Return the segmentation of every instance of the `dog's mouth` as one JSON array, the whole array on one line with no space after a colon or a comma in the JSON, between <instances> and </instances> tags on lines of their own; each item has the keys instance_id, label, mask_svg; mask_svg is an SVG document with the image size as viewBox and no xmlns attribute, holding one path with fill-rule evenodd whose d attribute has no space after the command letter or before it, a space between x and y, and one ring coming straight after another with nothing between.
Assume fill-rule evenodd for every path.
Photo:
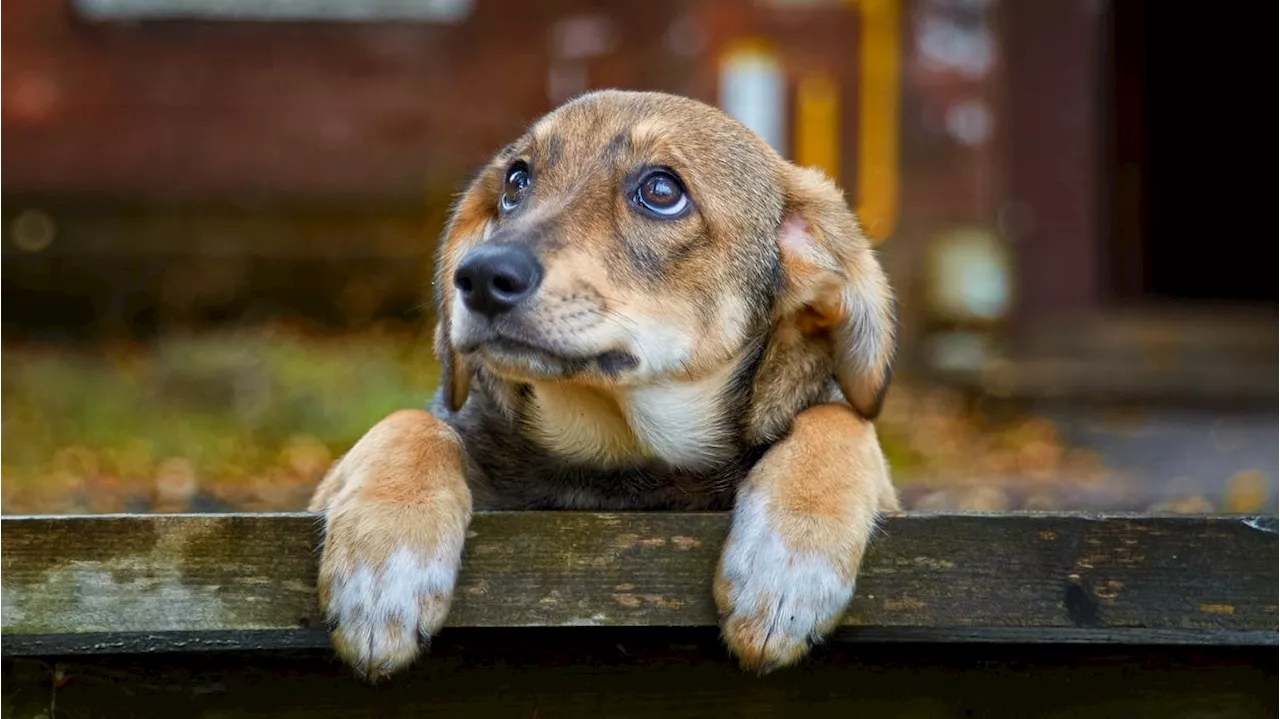
<instances>
[{"instance_id":1,"label":"dog's mouth","mask_svg":"<svg viewBox=\"0 0 1280 719\"><path fill-rule=\"evenodd\" d=\"M496 333L481 340L475 341L458 348L464 355L474 355L500 375L518 379L554 379L589 374L613 377L638 367L639 361L635 355L625 350L613 349L600 353L571 353L525 338Z\"/></svg>"}]
</instances>

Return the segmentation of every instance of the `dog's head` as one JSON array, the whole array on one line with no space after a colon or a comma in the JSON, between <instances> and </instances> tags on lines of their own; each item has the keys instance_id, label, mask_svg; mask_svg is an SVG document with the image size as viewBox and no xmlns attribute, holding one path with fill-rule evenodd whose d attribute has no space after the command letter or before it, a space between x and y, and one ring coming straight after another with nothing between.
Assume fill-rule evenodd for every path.
<instances>
[{"instance_id":1,"label":"dog's head","mask_svg":"<svg viewBox=\"0 0 1280 719\"><path fill-rule=\"evenodd\" d=\"M572 385L612 392L707 381L724 375L753 352L768 347L755 368L756 404L794 404L819 391L811 385L836 379L846 398L865 417L876 415L887 380L893 345L892 301L886 279L840 190L822 175L790 164L747 128L713 107L689 99L654 93L606 91L582 96L541 119L486 166L460 200L444 236L437 266L437 350L445 370L445 400L456 410L464 403L476 367L512 383Z\"/></svg>"}]
</instances>

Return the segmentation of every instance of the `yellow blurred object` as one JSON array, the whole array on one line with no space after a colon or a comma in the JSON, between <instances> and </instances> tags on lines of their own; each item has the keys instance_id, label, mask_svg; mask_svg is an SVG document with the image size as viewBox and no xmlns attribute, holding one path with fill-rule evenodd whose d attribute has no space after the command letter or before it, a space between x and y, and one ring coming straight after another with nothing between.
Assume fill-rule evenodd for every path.
<instances>
[{"instance_id":1,"label":"yellow blurred object","mask_svg":"<svg viewBox=\"0 0 1280 719\"><path fill-rule=\"evenodd\" d=\"M811 73L800 79L797 86L797 104L795 161L803 166L819 169L835 181L840 182L840 116L839 85L829 73Z\"/></svg>"},{"instance_id":2,"label":"yellow blurred object","mask_svg":"<svg viewBox=\"0 0 1280 719\"><path fill-rule=\"evenodd\" d=\"M1215 512L1215 508L1211 501L1203 495L1195 495L1191 496L1175 498L1162 502L1151 507L1151 512L1162 513L1189 514L1207 514Z\"/></svg>"},{"instance_id":3,"label":"yellow blurred object","mask_svg":"<svg viewBox=\"0 0 1280 719\"><path fill-rule=\"evenodd\" d=\"M1267 483L1264 474L1257 470L1246 470L1235 473L1228 481L1225 501L1223 509L1227 512L1238 513L1258 511L1266 501L1267 491Z\"/></svg>"},{"instance_id":4,"label":"yellow blurred object","mask_svg":"<svg viewBox=\"0 0 1280 719\"><path fill-rule=\"evenodd\" d=\"M893 233L898 219L901 56L901 0L856 0L855 4L862 12L862 41L860 47L859 109L857 201L857 214L873 243L879 245Z\"/></svg>"},{"instance_id":5,"label":"yellow blurred object","mask_svg":"<svg viewBox=\"0 0 1280 719\"><path fill-rule=\"evenodd\" d=\"M1011 502L1007 493L999 487L981 485L970 488L961 499L957 507L960 511L993 512L1003 512L1011 509Z\"/></svg>"},{"instance_id":6,"label":"yellow blurred object","mask_svg":"<svg viewBox=\"0 0 1280 719\"><path fill-rule=\"evenodd\" d=\"M318 481L328 469L333 461L332 453L326 445L313 436L305 434L299 434L290 438L281 454L282 465L293 475L306 478L312 481Z\"/></svg>"},{"instance_id":7,"label":"yellow blurred object","mask_svg":"<svg viewBox=\"0 0 1280 719\"><path fill-rule=\"evenodd\" d=\"M198 470L190 459L179 457L172 457L162 461L157 468L154 489L154 511L164 512L185 511L198 491L199 487Z\"/></svg>"}]
</instances>

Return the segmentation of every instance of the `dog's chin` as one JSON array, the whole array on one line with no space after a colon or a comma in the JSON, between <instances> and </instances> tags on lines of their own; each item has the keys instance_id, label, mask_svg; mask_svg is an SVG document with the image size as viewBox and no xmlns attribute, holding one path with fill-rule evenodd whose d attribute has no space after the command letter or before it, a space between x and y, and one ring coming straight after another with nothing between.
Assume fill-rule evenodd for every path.
<instances>
[{"instance_id":1,"label":"dog's chin","mask_svg":"<svg viewBox=\"0 0 1280 719\"><path fill-rule=\"evenodd\" d=\"M489 370L502 378L515 381L534 381L588 379L600 382L621 382L639 366L635 355L623 350L608 350L597 353L568 354L521 341L504 338L494 338L467 348L464 352L475 357Z\"/></svg>"}]
</instances>

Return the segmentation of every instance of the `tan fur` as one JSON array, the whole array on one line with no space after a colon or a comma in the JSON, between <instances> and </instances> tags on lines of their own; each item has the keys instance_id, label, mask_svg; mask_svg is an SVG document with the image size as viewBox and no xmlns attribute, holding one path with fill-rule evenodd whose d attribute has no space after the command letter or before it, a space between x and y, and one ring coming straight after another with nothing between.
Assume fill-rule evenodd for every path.
<instances>
[{"instance_id":1,"label":"tan fur","mask_svg":"<svg viewBox=\"0 0 1280 719\"><path fill-rule=\"evenodd\" d=\"M792 291L787 303L803 306L802 317L821 320L813 326L830 328L829 338L835 352L836 377L846 398L861 415L872 418L878 413L894 348L892 306L888 279L870 252L870 245L837 187L818 171L795 168L788 173L791 213L784 223L783 257ZM795 311L783 304L781 310Z\"/></svg>"},{"instance_id":2,"label":"tan fur","mask_svg":"<svg viewBox=\"0 0 1280 719\"><path fill-rule=\"evenodd\" d=\"M733 285L724 273L740 263L737 255L756 250L740 240L762 223L777 227L783 219L805 237L803 254L778 240L787 275L788 293L778 304L778 325L821 319L804 327L806 348L822 348L849 400L864 417L876 415L894 345L890 289L866 238L837 187L818 172L790 165L756 136L729 122L719 111L697 103L667 102L660 117L629 115L619 110L603 115L580 112L579 101L551 113L483 171L461 203L446 238L440 277L449 278L465 250L483 240L480 230L497 221L497 206L507 165L516 157L531 157L558 138L563 147L556 169L539 178L542 201L526 222L534 226L555 221L569 250L556 257L543 284L540 333L570 332L599 349L618 345L639 328L671 328L684 338L699 338L677 370L661 363L658 372L634 379L644 383L665 375L689 381L713 373L735 356L742 342L741 307L732 292L706 293L706 289ZM630 155L673 167L688 179L700 209L698 221L666 226L620 214L635 224L634 229L655 255L690 241L691 235L705 231L711 240L706 250L664 278L659 288L617 280L606 267L614 234L605 224L610 205L626 201L615 192L600 192L602 178L615 179L598 169L600 149L619 136L630 138ZM761 436L769 436L793 418L798 398L782 396L753 407ZM770 359L770 381L761 394L777 394L777 388L808 386L785 376L791 366L806 367L811 360L787 355ZM451 362L450 373L456 407L464 400L470 369L462 362ZM716 128L715 143L685 142L681 128L696 124ZM566 306L591 319L564 331L555 311ZM716 308L716 322L699 322L698 309L709 302ZM439 328L442 354L457 357L447 346L451 327ZM599 299L597 305L579 300L581 287L589 286ZM712 156L738 158L737 166L699 161ZM452 291L444 280L444 313L453 313ZM618 427L619 435L605 444L627 446L626 428ZM520 380L518 369L507 366L500 370ZM589 384L594 378L585 375L576 381Z\"/></svg>"},{"instance_id":3,"label":"tan fur","mask_svg":"<svg viewBox=\"0 0 1280 719\"><path fill-rule=\"evenodd\" d=\"M424 564L441 555L457 563L471 515L471 495L465 480L465 456L454 430L424 411L398 411L375 426L331 470L311 502L311 511L324 512L326 536L318 584L321 609L334 618L333 589L348 584L364 568L377 580L391 579L385 574L394 570L389 560L401 548L421 558ZM371 629L361 625L376 619L339 617L331 635L337 653L367 679L378 679L415 658L419 651L419 637L428 638L442 626L451 602L451 591L424 591L415 596L416 610L410 617L390 616ZM374 659L366 649L370 631L387 633L386 650Z\"/></svg>"},{"instance_id":4,"label":"tan fur","mask_svg":"<svg viewBox=\"0 0 1280 719\"><path fill-rule=\"evenodd\" d=\"M637 460L658 459L677 452L670 450L674 439L687 446L686 454L701 454L710 462L722 458L733 447L714 420L720 411L718 394L725 389L727 365L710 376L683 382L633 387L603 387L588 383L531 382L538 421L528 429L541 445L576 460L603 466L622 466ZM682 417L684 421L669 428L655 425L654 416L668 423L672 417Z\"/></svg>"},{"instance_id":5,"label":"tan fur","mask_svg":"<svg viewBox=\"0 0 1280 719\"><path fill-rule=\"evenodd\" d=\"M408 611L409 578L435 588L449 563L414 569L421 557L445 557L461 539L472 508L467 483L494 501L493 477L467 476L467 467L483 465L519 442L553 471L572 464L579 476L567 490L539 493L519 457L507 458L520 471L503 486L547 507L610 506L624 500L582 478L582 473L645 472L672 485L659 501L709 507L724 481L739 483L734 525L714 587L728 645L747 667L762 670L792 662L839 621L879 510L898 507L872 424L888 380L894 343L892 298L888 282L840 189L819 173L789 164L756 135L712 106L668 95L606 91L583 96L546 115L484 167L456 205L437 258L435 350L443 366L442 414L462 435L423 412L392 415L360 441L318 488L312 509L325 512L329 529L321 569L321 597L342 594L346 615L336 616L335 644L345 659L372 676L391 671L417 656L408 639L414 630L434 632L448 607L447 595L425 597L419 611ZM470 251L483 244L530 247L543 272L536 292L498 322L467 309L453 285L457 268ZM676 218L655 218L634 207L634 182L655 167L673 171L688 192L689 210ZM381 606L366 607L343 588L365 585L381 566L411 567ZM500 210L506 176L518 160L530 168L529 194L515 210ZM466 413L469 394L484 394L484 423ZM733 464L757 446L765 453L756 464ZM466 461L469 440L483 448ZM608 366L608 355L629 360Z\"/></svg>"},{"instance_id":6,"label":"tan fur","mask_svg":"<svg viewBox=\"0 0 1280 719\"><path fill-rule=\"evenodd\" d=\"M561 452L575 460L606 465L615 465L644 453L622 410L620 400L615 394L594 387L555 382L534 382L534 401L539 421L529 429L536 441L549 449Z\"/></svg>"},{"instance_id":7,"label":"tan fur","mask_svg":"<svg viewBox=\"0 0 1280 719\"><path fill-rule=\"evenodd\" d=\"M714 595L723 618L724 640L746 669L764 671L791 663L803 655L811 643L834 628L842 616L843 603L832 605L837 610L826 612L822 622L798 635L788 632L789 615L811 578L807 573L790 576L793 567L773 564L773 558L751 543L761 541L761 535L772 535L789 555L825 569L837 584L852 586L880 510L898 510L898 501L872 425L841 403L816 406L797 415L791 434L772 448L754 468L740 491L740 498L758 498L766 508L763 522L734 522L714 584ZM735 573L726 568L736 550L742 553L751 571ZM752 582L770 574L778 578L773 582Z\"/></svg>"}]
</instances>

